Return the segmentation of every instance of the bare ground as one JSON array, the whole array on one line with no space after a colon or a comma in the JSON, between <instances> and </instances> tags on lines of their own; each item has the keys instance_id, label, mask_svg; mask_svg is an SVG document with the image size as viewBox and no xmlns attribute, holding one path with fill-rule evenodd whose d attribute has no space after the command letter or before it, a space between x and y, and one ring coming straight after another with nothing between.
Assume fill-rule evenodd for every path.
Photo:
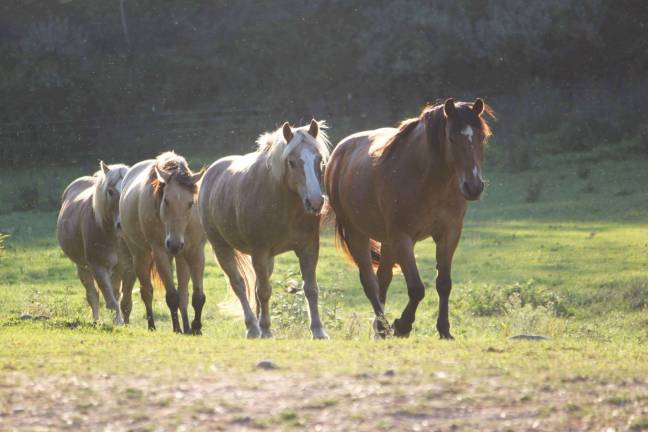
<instances>
[{"instance_id":1,"label":"bare ground","mask_svg":"<svg viewBox=\"0 0 648 432\"><path fill-rule=\"evenodd\" d=\"M297 429L331 431L417 430L426 431L464 430L499 431L554 430L601 431L644 430L648 423L648 381L593 382L582 377L565 380L557 386L545 385L534 387L505 382L495 376L456 380L441 372L432 377L412 375L402 376L392 371L376 374L308 376L279 370L255 371L235 376L216 368L200 378L176 382L160 377L101 374L81 376L58 374L36 376L5 370L0 374L0 430L168 431L173 430L274 430Z\"/></svg>"}]
</instances>

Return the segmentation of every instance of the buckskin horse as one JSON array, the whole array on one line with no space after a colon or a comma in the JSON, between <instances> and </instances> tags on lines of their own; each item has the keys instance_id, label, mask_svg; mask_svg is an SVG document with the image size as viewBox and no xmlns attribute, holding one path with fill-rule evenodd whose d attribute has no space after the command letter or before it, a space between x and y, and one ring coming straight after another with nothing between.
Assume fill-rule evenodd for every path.
<instances>
[{"instance_id":1,"label":"buckskin horse","mask_svg":"<svg viewBox=\"0 0 648 432\"><path fill-rule=\"evenodd\" d=\"M354 134L343 139L333 151L325 172L325 186L329 199L329 212L334 213L338 245L353 259L359 270L361 283L376 315L374 326L377 336L385 336L390 330L384 318L384 309L388 287L392 279L394 266L399 265L406 281L409 300L401 315L392 325L395 336L409 336L418 305L426 292L416 264L414 247L417 242L431 236L435 240L437 269L436 288L439 298L437 329L442 339L452 339L448 316L448 302L452 286L451 277L452 258L459 241L468 201L478 200L483 190L482 167L484 148L491 131L482 114L493 116L491 108L478 98L474 103L459 102L449 99L442 104L426 107L418 117L404 120L398 128L383 128Z\"/></svg>"}]
</instances>

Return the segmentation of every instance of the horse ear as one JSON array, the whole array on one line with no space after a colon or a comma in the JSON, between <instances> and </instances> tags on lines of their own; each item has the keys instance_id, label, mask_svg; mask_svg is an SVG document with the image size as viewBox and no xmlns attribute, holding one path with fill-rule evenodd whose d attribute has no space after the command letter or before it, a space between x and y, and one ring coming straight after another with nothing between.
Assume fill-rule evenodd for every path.
<instances>
[{"instance_id":1,"label":"horse ear","mask_svg":"<svg viewBox=\"0 0 648 432\"><path fill-rule=\"evenodd\" d=\"M444 113L446 117L451 117L456 111L455 102L453 98L450 98L445 101L444 106Z\"/></svg>"},{"instance_id":2,"label":"horse ear","mask_svg":"<svg viewBox=\"0 0 648 432\"><path fill-rule=\"evenodd\" d=\"M282 127L283 135L287 143L291 141L293 137L293 133L291 128L288 122L285 122Z\"/></svg>"},{"instance_id":3,"label":"horse ear","mask_svg":"<svg viewBox=\"0 0 648 432\"><path fill-rule=\"evenodd\" d=\"M105 164L103 160L100 160L100 167L104 174L107 174L110 170L109 166L106 164Z\"/></svg>"},{"instance_id":4,"label":"horse ear","mask_svg":"<svg viewBox=\"0 0 648 432\"><path fill-rule=\"evenodd\" d=\"M156 175L157 178L160 183L167 183L170 177L169 173L159 169L156 165L154 168Z\"/></svg>"},{"instance_id":5,"label":"horse ear","mask_svg":"<svg viewBox=\"0 0 648 432\"><path fill-rule=\"evenodd\" d=\"M193 185L199 182L202 178L206 171L204 167L202 170L197 173L195 173L191 175Z\"/></svg>"},{"instance_id":6,"label":"horse ear","mask_svg":"<svg viewBox=\"0 0 648 432\"><path fill-rule=\"evenodd\" d=\"M473 104L472 109L478 116L482 114L484 110L484 103L482 99L481 98L477 98Z\"/></svg>"},{"instance_id":7,"label":"horse ear","mask_svg":"<svg viewBox=\"0 0 648 432\"><path fill-rule=\"evenodd\" d=\"M310 124L308 132L313 138L317 138L319 131L319 123L314 119L312 119Z\"/></svg>"}]
</instances>

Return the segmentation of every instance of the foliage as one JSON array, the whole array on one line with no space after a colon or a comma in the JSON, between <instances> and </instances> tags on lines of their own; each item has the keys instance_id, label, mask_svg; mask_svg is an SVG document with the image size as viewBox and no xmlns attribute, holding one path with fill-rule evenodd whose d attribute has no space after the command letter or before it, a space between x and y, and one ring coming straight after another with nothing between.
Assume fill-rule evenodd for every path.
<instances>
[{"instance_id":1,"label":"foliage","mask_svg":"<svg viewBox=\"0 0 648 432\"><path fill-rule=\"evenodd\" d=\"M601 143L618 143L622 139L642 136L642 114L648 109L645 95L646 39L642 37L648 9L635 0L581 2L556 0L529 3L512 0L411 2L406 0L296 1L190 2L186 0L125 2L124 28L118 2L54 2L9 0L0 5L0 55L5 59L0 66L0 124L0 162L7 165L95 157L141 158L171 146L179 150L199 147L219 154L229 150L226 138L233 132L247 138L235 143L236 147L285 119L295 120L315 116L329 118L335 139L353 131L338 128L344 118L388 119L387 125L417 111L421 104L451 95L471 99L478 95L487 96L500 115L502 126L496 128L497 144L506 148L504 161L513 170L527 170L537 149L530 146L533 135L557 130L552 147L559 151L582 151Z\"/></svg>"}]
</instances>

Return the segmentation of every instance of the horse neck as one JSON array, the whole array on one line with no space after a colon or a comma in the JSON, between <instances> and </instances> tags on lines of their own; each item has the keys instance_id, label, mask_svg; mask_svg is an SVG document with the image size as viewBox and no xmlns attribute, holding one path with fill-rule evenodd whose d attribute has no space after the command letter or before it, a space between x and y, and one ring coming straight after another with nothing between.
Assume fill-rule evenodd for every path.
<instances>
[{"instance_id":1,"label":"horse neck","mask_svg":"<svg viewBox=\"0 0 648 432\"><path fill-rule=\"evenodd\" d=\"M405 144L408 148L401 152L402 157L400 161L401 167L404 166L407 171L416 173L416 178L428 182L436 183L449 181L452 177L453 171L447 164L443 150L443 143L445 139L445 129L444 124L439 125L435 123L426 125L421 121Z\"/></svg>"},{"instance_id":2,"label":"horse neck","mask_svg":"<svg viewBox=\"0 0 648 432\"><path fill-rule=\"evenodd\" d=\"M253 174L258 181L261 181L264 186L265 192L264 196L260 198L267 202L272 203L272 207L277 214L282 213L287 216L295 214L295 210L301 210L304 214L303 206L298 194L293 191L288 185L283 175L278 178L273 175L268 167L268 162L273 162L266 159L259 159L259 165L261 169Z\"/></svg>"}]
</instances>

